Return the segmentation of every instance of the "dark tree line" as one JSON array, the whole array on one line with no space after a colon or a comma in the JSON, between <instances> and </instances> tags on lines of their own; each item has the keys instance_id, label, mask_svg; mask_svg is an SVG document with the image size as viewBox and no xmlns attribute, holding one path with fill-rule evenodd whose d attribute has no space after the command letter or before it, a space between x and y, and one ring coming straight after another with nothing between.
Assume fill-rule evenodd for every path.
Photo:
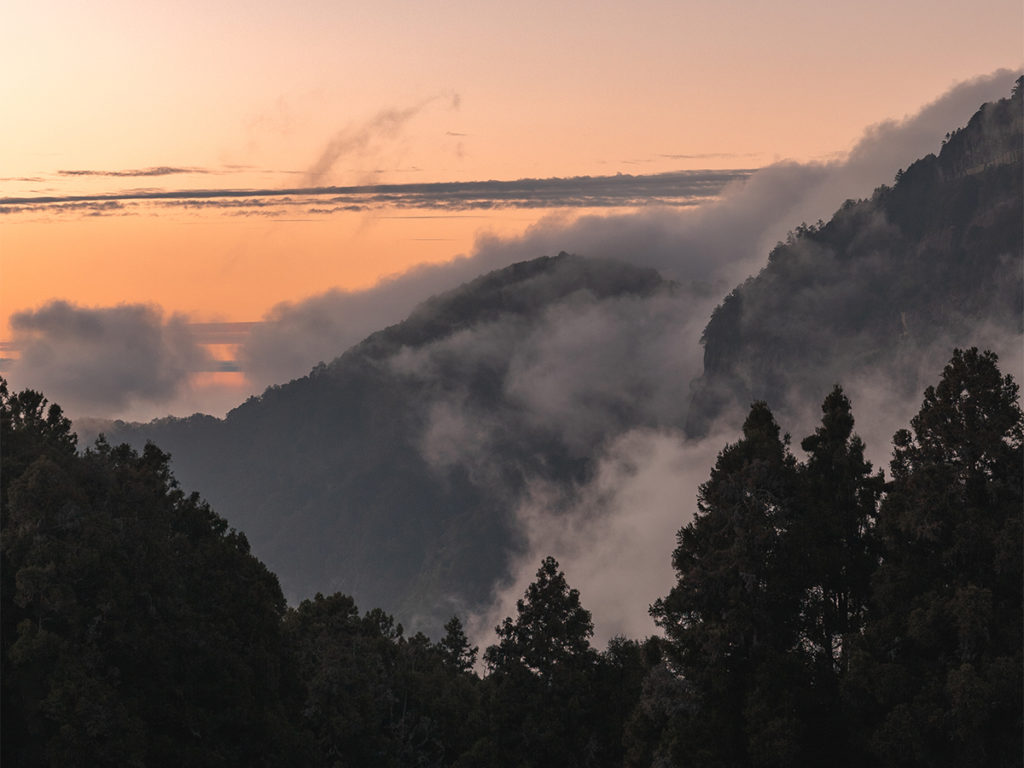
<instances>
[{"instance_id":1,"label":"dark tree line","mask_svg":"<svg viewBox=\"0 0 1024 768\"><path fill-rule=\"evenodd\" d=\"M956 350L937 387L929 387L910 429L897 432L888 484L864 459L864 446L854 434L850 403L838 387L824 400L821 426L801 444L809 458L797 463L765 403L754 404L738 442L725 448L699 494L697 516L681 530L673 559L678 583L651 611L667 635L667 663L681 684L654 750L674 763L699 766L829 765L952 766L1019 764L1022 747L1022 480L1024 438L1017 384L999 372L994 354Z\"/></svg>"},{"instance_id":2,"label":"dark tree line","mask_svg":"<svg viewBox=\"0 0 1024 768\"><path fill-rule=\"evenodd\" d=\"M722 449L673 554L676 582L651 610L664 635L640 641L617 638L602 652L592 647L593 621L553 558L544 559L534 580L481 658L487 674L476 673L478 655L458 618L452 618L439 642L406 632L382 610L359 611L350 597L336 593L287 608L274 575L250 554L247 541L199 499L178 489L162 451L98 443L81 454L62 411L31 391L12 395L0 383L3 759L6 765L637 766L778 766L785 765L986 766L1019 764L1022 746L1022 485L1024 430L1016 383L999 372L994 354L958 350L907 430L896 433L889 482L866 461L847 397L838 386L824 399L820 426L800 444L807 458L798 461L766 404L754 403L738 441Z\"/></svg>"}]
</instances>

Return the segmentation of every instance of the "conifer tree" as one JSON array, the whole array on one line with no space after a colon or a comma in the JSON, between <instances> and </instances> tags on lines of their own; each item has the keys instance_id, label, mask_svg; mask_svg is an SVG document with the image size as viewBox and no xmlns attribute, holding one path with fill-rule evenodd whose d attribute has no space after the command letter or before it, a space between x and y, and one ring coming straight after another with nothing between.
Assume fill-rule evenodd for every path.
<instances>
[{"instance_id":1,"label":"conifer tree","mask_svg":"<svg viewBox=\"0 0 1024 768\"><path fill-rule=\"evenodd\" d=\"M500 642L487 648L484 659L490 670L488 679L489 735L472 762L477 765L564 766L611 765L601 753L602 735L595 732L600 703L591 694L598 666L598 655L588 643L594 631L590 612L581 606L578 590L569 587L556 559L547 556L517 607L517 618L508 617L496 629Z\"/></svg>"},{"instance_id":2,"label":"conifer tree","mask_svg":"<svg viewBox=\"0 0 1024 768\"><path fill-rule=\"evenodd\" d=\"M689 693L674 726L675 759L691 765L730 765L783 764L798 759L801 736L800 704L795 698L803 671L789 652L798 637L800 596L791 566L785 559L785 536L791 524L796 464L766 403L755 403L743 427L743 438L722 450L707 482L698 491L698 513L680 532L672 561L679 577L668 596L652 605L652 614L668 636L667 650Z\"/></svg>"},{"instance_id":3,"label":"conifer tree","mask_svg":"<svg viewBox=\"0 0 1024 768\"><path fill-rule=\"evenodd\" d=\"M848 686L852 698L858 701L875 758L883 765L971 766L1019 764L1021 751L1022 589L1021 535L1024 428L1016 383L1000 373L994 353L956 350L937 387L929 387L911 429L896 433L891 482L879 514L882 561L874 579L873 604L863 652L856 659Z\"/></svg>"},{"instance_id":4,"label":"conifer tree","mask_svg":"<svg viewBox=\"0 0 1024 768\"><path fill-rule=\"evenodd\" d=\"M882 473L872 474L872 466L864 457L865 445L853 432L854 420L849 400L838 385L823 401L821 425L800 444L808 454L807 461L799 465L796 513L787 543L789 561L798 567L802 593L799 645L811 674L813 705L810 711L808 758L840 765L844 755L850 755L848 721L840 696L840 679L849 667L850 648L862 632L870 591L870 581L878 560L873 531L878 501L884 484Z\"/></svg>"}]
</instances>

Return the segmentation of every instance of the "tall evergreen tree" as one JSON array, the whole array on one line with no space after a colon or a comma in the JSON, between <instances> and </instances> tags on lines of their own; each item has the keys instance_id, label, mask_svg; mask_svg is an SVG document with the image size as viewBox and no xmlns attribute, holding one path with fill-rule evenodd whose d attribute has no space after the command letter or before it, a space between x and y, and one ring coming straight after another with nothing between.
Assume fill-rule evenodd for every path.
<instances>
[{"instance_id":1,"label":"tall evergreen tree","mask_svg":"<svg viewBox=\"0 0 1024 768\"><path fill-rule=\"evenodd\" d=\"M856 658L848 686L852 698L858 702L875 757L881 764L899 766L1019 765L1022 746L1022 526L1024 451L1024 426L1015 382L1000 373L994 353L956 350L938 385L927 389L920 412L912 421L912 430L896 433L891 482L879 514L882 561L874 580L874 597L863 651Z\"/></svg>"},{"instance_id":2,"label":"tall evergreen tree","mask_svg":"<svg viewBox=\"0 0 1024 768\"><path fill-rule=\"evenodd\" d=\"M496 629L500 642L487 648L484 659L490 671L487 681L490 724L488 737L479 746L470 764L504 766L609 766L608 755L601 752L602 738L595 732L596 710L601 704L591 695L599 659L590 644L593 628L590 612L581 606L578 591L569 587L556 559L547 556L517 607L517 618L508 617Z\"/></svg>"},{"instance_id":3,"label":"tall evergreen tree","mask_svg":"<svg viewBox=\"0 0 1024 768\"><path fill-rule=\"evenodd\" d=\"M800 596L791 564L787 562L785 536L791 524L796 464L766 403L755 403L743 427L743 438L722 450L708 480L699 489L697 515L680 531L672 562L679 576L668 596L652 605L652 614L667 635L669 655L688 689L690 701L681 706L671 739L676 745L674 759L691 765L724 766L791 764L799 758L801 735L798 693L804 672L790 652L798 639Z\"/></svg>"},{"instance_id":4,"label":"tall evergreen tree","mask_svg":"<svg viewBox=\"0 0 1024 768\"><path fill-rule=\"evenodd\" d=\"M881 473L873 474L871 465L864 457L865 445L853 432L854 422L850 402L838 385L823 401L821 425L800 444L809 458L798 466L796 514L788 538L788 559L798 568L802 599L799 646L810 669L812 694L814 703L808 728L808 758L837 765L854 754L849 745L849 725L840 697L840 679L849 667L850 648L863 629L870 590L870 581L878 560L872 533L878 504L884 482Z\"/></svg>"},{"instance_id":5,"label":"tall evergreen tree","mask_svg":"<svg viewBox=\"0 0 1024 768\"><path fill-rule=\"evenodd\" d=\"M496 629L500 643L487 649L484 658L492 671L503 672L518 666L544 678L550 678L561 669L591 662L594 653L588 641L593 634L593 625L590 612L581 607L578 590L569 587L554 557L546 557L537 572L535 581L529 585L523 599L517 600L517 619L507 617Z\"/></svg>"},{"instance_id":6,"label":"tall evergreen tree","mask_svg":"<svg viewBox=\"0 0 1024 768\"><path fill-rule=\"evenodd\" d=\"M462 624L458 616L453 616L445 625L445 636L438 644L438 649L448 667L459 672L468 672L472 670L477 660L478 647L470 645Z\"/></svg>"}]
</instances>

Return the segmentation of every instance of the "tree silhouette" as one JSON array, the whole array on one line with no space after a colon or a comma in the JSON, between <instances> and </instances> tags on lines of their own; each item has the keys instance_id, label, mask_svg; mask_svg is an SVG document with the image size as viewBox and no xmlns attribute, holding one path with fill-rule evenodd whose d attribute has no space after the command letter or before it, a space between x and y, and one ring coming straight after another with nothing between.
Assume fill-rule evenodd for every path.
<instances>
[{"instance_id":1,"label":"tree silhouette","mask_svg":"<svg viewBox=\"0 0 1024 768\"><path fill-rule=\"evenodd\" d=\"M896 433L891 482L879 514L882 562L874 578L874 599L863 652L856 661L849 688L860 704L875 757L886 765L1009 765L1020 760L1022 701L1022 507L1024 426L1015 381L1000 373L994 353L956 350L938 385L927 389L921 409L912 421L912 429Z\"/></svg>"}]
</instances>

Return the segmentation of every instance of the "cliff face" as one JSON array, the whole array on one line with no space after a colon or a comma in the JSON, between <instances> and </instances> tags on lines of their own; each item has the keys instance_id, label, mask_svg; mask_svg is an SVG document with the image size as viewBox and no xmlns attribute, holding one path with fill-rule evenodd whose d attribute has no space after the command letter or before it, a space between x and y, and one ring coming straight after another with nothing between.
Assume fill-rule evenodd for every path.
<instances>
[{"instance_id":1,"label":"cliff face","mask_svg":"<svg viewBox=\"0 0 1024 768\"><path fill-rule=\"evenodd\" d=\"M774 249L760 274L737 287L715 311L704 332L704 374L694 384L694 396L687 427L690 434L701 434L727 409L765 398L774 408L799 399L813 401L835 383L865 371L879 372L906 394L918 391L917 371L938 350L940 361L952 347L983 343L976 332L1020 334L1022 319L1022 91L1019 80L1013 97L983 106L964 128L951 133L938 156L929 155L897 174L895 186L878 188L869 200L849 201L827 223L800 227Z\"/></svg>"}]
</instances>

